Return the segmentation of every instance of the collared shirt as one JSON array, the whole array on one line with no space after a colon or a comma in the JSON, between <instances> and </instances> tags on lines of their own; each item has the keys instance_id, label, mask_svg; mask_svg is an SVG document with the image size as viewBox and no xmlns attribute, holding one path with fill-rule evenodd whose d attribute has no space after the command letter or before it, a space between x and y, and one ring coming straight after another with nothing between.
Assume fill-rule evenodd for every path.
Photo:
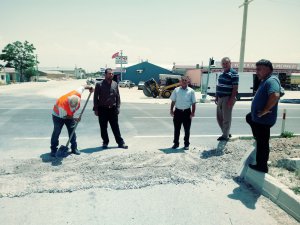
<instances>
[{"instance_id":1,"label":"collared shirt","mask_svg":"<svg viewBox=\"0 0 300 225\"><path fill-rule=\"evenodd\" d=\"M112 107L114 106L118 108L120 107L120 96L119 92L118 85L115 81L113 81L110 83L109 84L106 80L102 80L102 81L96 83L94 94L94 105L93 110L96 111L100 108L98 107Z\"/></svg>"},{"instance_id":2,"label":"collared shirt","mask_svg":"<svg viewBox=\"0 0 300 225\"><path fill-rule=\"evenodd\" d=\"M53 109L52 114L53 115L60 118L65 118L67 115L67 111L61 107L58 107L58 115ZM79 88L75 90L75 91L81 95L82 95L82 92L83 94L85 88L82 86L79 87ZM74 114L77 109L78 111L78 107L71 107L69 100L68 98L68 103L70 107L70 109Z\"/></svg>"},{"instance_id":3,"label":"collared shirt","mask_svg":"<svg viewBox=\"0 0 300 225\"><path fill-rule=\"evenodd\" d=\"M236 71L231 68L228 72L223 72L218 78L218 83L216 89L216 95L219 97L231 96L233 88L233 86L238 85L239 81L239 76Z\"/></svg>"},{"instance_id":4,"label":"collared shirt","mask_svg":"<svg viewBox=\"0 0 300 225\"><path fill-rule=\"evenodd\" d=\"M272 126L276 123L278 106L278 102L270 111L272 112L260 117L257 116L258 113L263 110L267 103L270 95L274 93L280 93L281 86L279 80L276 76L272 75L261 81L261 82L257 91L253 99L251 106L251 116L253 121L260 124L264 124Z\"/></svg>"},{"instance_id":5,"label":"collared shirt","mask_svg":"<svg viewBox=\"0 0 300 225\"><path fill-rule=\"evenodd\" d=\"M189 108L193 105L192 104L196 103L195 91L192 88L188 87L185 89L181 88L183 87L178 87L176 88L175 88L170 97L170 98L174 103L175 101L175 107L179 109L184 110Z\"/></svg>"}]
</instances>

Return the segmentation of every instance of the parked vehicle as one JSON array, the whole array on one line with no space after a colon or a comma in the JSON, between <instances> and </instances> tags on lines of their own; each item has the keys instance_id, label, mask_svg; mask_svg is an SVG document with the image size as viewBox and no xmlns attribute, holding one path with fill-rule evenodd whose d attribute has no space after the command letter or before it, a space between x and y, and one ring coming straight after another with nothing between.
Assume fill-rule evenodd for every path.
<instances>
[{"instance_id":1,"label":"parked vehicle","mask_svg":"<svg viewBox=\"0 0 300 225\"><path fill-rule=\"evenodd\" d=\"M119 87L134 87L135 85L136 84L129 80L123 80L119 82Z\"/></svg>"},{"instance_id":2,"label":"parked vehicle","mask_svg":"<svg viewBox=\"0 0 300 225\"><path fill-rule=\"evenodd\" d=\"M96 81L101 81L105 79L104 77L98 77L97 76Z\"/></svg>"},{"instance_id":3,"label":"parked vehicle","mask_svg":"<svg viewBox=\"0 0 300 225\"><path fill-rule=\"evenodd\" d=\"M239 86L238 91L237 100L239 100L243 97L253 97L257 89L258 85L259 84L255 74L251 72L241 72L243 73L239 73ZM207 95L215 97L216 95L216 87L220 73L210 73L209 76L208 84L207 89ZM202 93L205 89L206 91L207 78L207 74L202 74Z\"/></svg>"},{"instance_id":4,"label":"parked vehicle","mask_svg":"<svg viewBox=\"0 0 300 225\"><path fill-rule=\"evenodd\" d=\"M138 84L138 90L143 90L144 88L145 81L144 83L144 81L140 81Z\"/></svg>"}]
</instances>

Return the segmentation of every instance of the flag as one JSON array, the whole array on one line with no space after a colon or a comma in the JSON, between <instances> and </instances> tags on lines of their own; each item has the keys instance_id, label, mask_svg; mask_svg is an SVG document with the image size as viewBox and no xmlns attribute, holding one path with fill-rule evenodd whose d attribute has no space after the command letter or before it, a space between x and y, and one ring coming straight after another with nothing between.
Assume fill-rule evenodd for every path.
<instances>
[{"instance_id":1,"label":"flag","mask_svg":"<svg viewBox=\"0 0 300 225\"><path fill-rule=\"evenodd\" d=\"M115 57L119 56L119 52L117 52L112 55L112 59L117 58Z\"/></svg>"}]
</instances>

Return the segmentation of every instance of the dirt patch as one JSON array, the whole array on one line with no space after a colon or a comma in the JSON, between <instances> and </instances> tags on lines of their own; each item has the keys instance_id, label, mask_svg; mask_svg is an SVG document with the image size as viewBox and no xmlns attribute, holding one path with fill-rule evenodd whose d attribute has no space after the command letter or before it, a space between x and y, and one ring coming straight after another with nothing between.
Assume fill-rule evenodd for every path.
<instances>
[{"instance_id":1,"label":"dirt patch","mask_svg":"<svg viewBox=\"0 0 300 225\"><path fill-rule=\"evenodd\" d=\"M287 186L297 194L300 195L300 171L290 171L284 168L283 160L290 158L300 158L300 137L294 137L292 138L281 138L271 139L270 144L271 148L270 159L271 162L269 170L269 174L276 178L280 182Z\"/></svg>"}]
</instances>

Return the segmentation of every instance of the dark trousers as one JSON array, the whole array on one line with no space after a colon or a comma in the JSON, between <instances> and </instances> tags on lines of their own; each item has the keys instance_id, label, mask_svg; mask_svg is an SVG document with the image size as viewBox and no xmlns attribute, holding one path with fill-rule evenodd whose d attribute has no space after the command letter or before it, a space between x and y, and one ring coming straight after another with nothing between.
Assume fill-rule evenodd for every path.
<instances>
[{"instance_id":1,"label":"dark trousers","mask_svg":"<svg viewBox=\"0 0 300 225\"><path fill-rule=\"evenodd\" d=\"M54 129L52 133L51 140L51 150L52 152L56 152L57 151L57 147L59 144L59 137L61 133L61 131L64 125L66 125L68 132L70 138L70 136L76 124L74 119L63 119L52 115L53 125L54 123ZM77 148L76 135L76 133L74 133L72 138L70 141L72 150Z\"/></svg>"},{"instance_id":2,"label":"dark trousers","mask_svg":"<svg viewBox=\"0 0 300 225\"><path fill-rule=\"evenodd\" d=\"M191 109L187 109L183 111L175 108L173 121L174 125L174 144L179 144L179 139L180 135L181 125L183 124L184 129L185 133L184 140L184 144L185 146L189 146L190 143L189 142L190 133L191 121L190 114L191 116Z\"/></svg>"},{"instance_id":3,"label":"dark trousers","mask_svg":"<svg viewBox=\"0 0 300 225\"><path fill-rule=\"evenodd\" d=\"M110 108L106 108L102 107L98 109L99 116L98 117L98 118L100 126L101 136L103 141L104 142L102 143L107 145L109 143L109 139L107 130L108 126L108 121L110 125L116 141L117 142L119 146L120 145L124 144L124 141L121 135L118 122L118 110L116 107Z\"/></svg>"},{"instance_id":4,"label":"dark trousers","mask_svg":"<svg viewBox=\"0 0 300 225\"><path fill-rule=\"evenodd\" d=\"M250 113L246 115L246 120L247 122L250 126L252 130L253 136L256 140L256 162L258 167L265 169L267 168L267 162L269 158L269 154L270 150L269 146L270 132L270 128L273 126L262 124L260 124L253 121L251 117L251 113Z\"/></svg>"}]
</instances>

